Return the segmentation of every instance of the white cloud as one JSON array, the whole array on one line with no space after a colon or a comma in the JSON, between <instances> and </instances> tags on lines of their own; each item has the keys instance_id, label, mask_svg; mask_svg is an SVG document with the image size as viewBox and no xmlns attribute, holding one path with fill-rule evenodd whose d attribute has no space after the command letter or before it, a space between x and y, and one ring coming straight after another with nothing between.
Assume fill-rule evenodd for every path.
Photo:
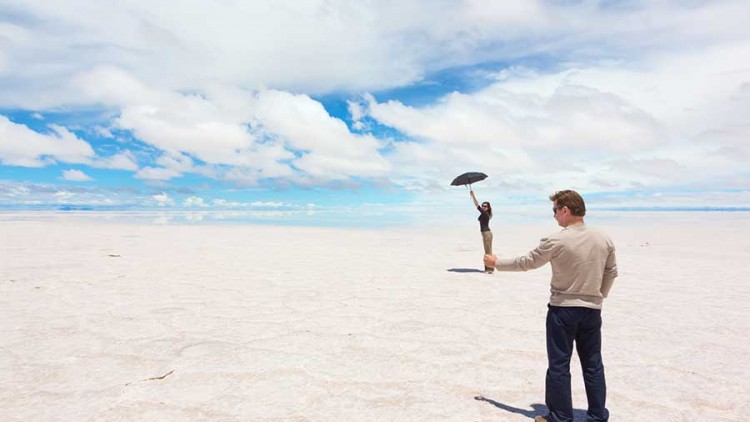
<instances>
[{"instance_id":1,"label":"white cloud","mask_svg":"<svg viewBox=\"0 0 750 422\"><path fill-rule=\"evenodd\" d=\"M135 177L140 179L157 180L167 180L181 176L186 173L195 172L202 173L201 169L193 165L193 161L189 156L179 153L165 153L158 157L154 162L161 167L145 167L141 169L136 173Z\"/></svg>"},{"instance_id":2,"label":"white cloud","mask_svg":"<svg viewBox=\"0 0 750 422\"><path fill-rule=\"evenodd\" d=\"M172 153L186 152L195 155L208 162L215 163L231 162L236 160L237 151L249 148L253 142L253 137L245 127L242 115L247 113L237 103L231 103L232 108L223 107L221 103L196 94L180 94L170 90L156 89L145 85L128 73L116 68L104 67L80 75L77 79L77 83L86 95L93 100L101 101L108 105L120 108L120 114L113 123L119 128L132 131L137 138L162 150Z\"/></svg>"},{"instance_id":3,"label":"white cloud","mask_svg":"<svg viewBox=\"0 0 750 422\"><path fill-rule=\"evenodd\" d=\"M3 189L2 190L6 195L13 198L22 197L28 197L31 193L31 189L25 186L21 185L15 185L7 186L7 182L0 184Z\"/></svg>"},{"instance_id":4,"label":"white cloud","mask_svg":"<svg viewBox=\"0 0 750 422\"><path fill-rule=\"evenodd\" d=\"M99 68L78 78L82 91L92 98L120 108L122 113L113 122L118 129L131 131L138 139L165 152L157 167L142 168L136 178L166 180L190 172L207 171L209 176L251 185L257 184L259 180L271 178L302 184L347 180L353 177L371 177L385 175L391 166L378 152L385 144L370 134L353 134L343 121L330 116L321 103L305 95L295 95L274 89L251 92L229 88L213 88L205 95L185 94L148 87L123 70L111 68ZM208 167L174 164L164 157L193 157L206 163ZM212 166L230 166L226 171L208 170Z\"/></svg>"},{"instance_id":5,"label":"white cloud","mask_svg":"<svg viewBox=\"0 0 750 422\"><path fill-rule=\"evenodd\" d=\"M5 83L0 84L0 106L39 108L83 103L75 86L68 83L74 76L101 63L128 69L138 80L170 90L204 90L213 83L255 89L272 88L296 92L365 91L406 85L433 71L452 66L465 66L488 61L499 62L540 55L560 57L567 61L593 57L625 57L684 46L698 48L747 35L743 17L750 13L747 1L731 0L682 4L678 2L643 2L624 5L599 2L545 2L538 0L503 2L487 0L448 0L436 2L413 0L362 2L319 0L280 4L270 0L215 5L195 0L181 2L181 8L165 8L148 0L95 4L82 0L58 1L31 0L12 4L17 14L29 17L22 22L3 24L0 37L5 39ZM135 87L131 95L138 95L138 87L121 80L123 92Z\"/></svg>"},{"instance_id":6,"label":"white cloud","mask_svg":"<svg viewBox=\"0 0 750 422\"><path fill-rule=\"evenodd\" d=\"M258 201L248 202L234 201L230 201L223 199L215 199L211 202L215 207L224 208L293 208L298 207L297 205L280 202L266 201Z\"/></svg>"},{"instance_id":7,"label":"white cloud","mask_svg":"<svg viewBox=\"0 0 750 422\"><path fill-rule=\"evenodd\" d=\"M86 175L83 171L75 169L68 170L63 170L62 175L63 180L79 182L85 182L94 180L90 176Z\"/></svg>"},{"instance_id":8,"label":"white cloud","mask_svg":"<svg viewBox=\"0 0 750 422\"><path fill-rule=\"evenodd\" d=\"M108 157L101 157L96 159L92 164L93 167L120 170L125 170L134 171L138 170L138 166L136 162L136 158L132 152L126 150Z\"/></svg>"},{"instance_id":9,"label":"white cloud","mask_svg":"<svg viewBox=\"0 0 750 422\"><path fill-rule=\"evenodd\" d=\"M320 103L305 95L295 95L280 91L270 90L259 93L255 107L256 116L263 126L263 130L278 137L286 147L294 151L302 151L302 156L292 161L294 166L310 177L320 180L342 180L354 176L369 177L383 175L390 170L390 165L380 154L378 150L386 145L373 136L352 134L344 122L339 119L331 117Z\"/></svg>"},{"instance_id":10,"label":"white cloud","mask_svg":"<svg viewBox=\"0 0 750 422\"><path fill-rule=\"evenodd\" d=\"M209 79L225 83L254 87L269 86L322 91L330 89L384 86L407 82L419 76L419 68L411 56L415 51L401 47L401 36L391 36L410 24L399 15L405 8L414 9L416 4L403 7L398 2L379 8L347 2L310 1L282 7L271 1L228 4L218 7L195 1L183 3L179 9L167 10L144 0L96 7L81 1L69 0L60 3L30 2L19 3L14 7L32 17L24 28L15 28L27 35L14 38L7 49L12 65L7 70L14 79L29 82L28 89L49 89L56 84L42 84L43 79L62 81L96 63L108 63L133 69L138 76L152 83L171 88L194 87ZM64 83L46 98L24 99L17 90L0 94L0 103L14 102L26 107L31 102L50 102L73 98L74 90ZM90 45L89 49L76 49L76 60L65 61L58 52L72 50L80 44ZM28 64L56 63L36 70L32 75L22 73ZM392 53L397 51L401 52L395 61ZM211 27L210 31L205 30L207 22Z\"/></svg>"},{"instance_id":11,"label":"white cloud","mask_svg":"<svg viewBox=\"0 0 750 422\"><path fill-rule=\"evenodd\" d=\"M683 186L689 183L742 187L750 133L750 37L744 21L750 12L750 2L737 0L706 2L504 2L478 0L351 2L340 0L316 0L280 5L269 0L216 5L190 0L171 10L144 0L105 4L73 0L54 2L32 0L4 2L24 21L0 24L0 107L45 111L51 107L104 106L117 117L93 130L107 139L126 131L158 152L153 161L128 151L98 158L89 144L61 126L50 126L52 133L40 133L0 116L0 164L38 167L57 162L133 171L138 179L163 181L193 173L246 186L355 185L359 178L416 191L444 189L446 178L468 169L492 173L488 185L514 191L548 189L561 183L620 190L636 186ZM455 92L427 105L410 106L406 100L379 103L371 96L347 103L355 134L314 99L315 93L363 93L412 84L428 74L454 66L474 67L497 79L484 89ZM376 122L397 129L408 137L405 142L378 138L371 133ZM492 69L491 63L512 63L510 69Z\"/></svg>"},{"instance_id":12,"label":"white cloud","mask_svg":"<svg viewBox=\"0 0 750 422\"><path fill-rule=\"evenodd\" d=\"M367 95L359 105L370 118L410 135L418 142L398 143L389 158L393 164L397 182L427 189L438 186L446 174L458 173L462 169L481 169L496 176L487 183L529 191L529 180L543 192L563 183L591 189L624 190L647 186L719 186L741 188L746 186L741 175L748 175L743 157L750 157L750 148L745 141L750 135L746 117L750 112L750 39L745 43L733 43L704 50L701 54L678 51L642 60L639 66L627 67L619 63L596 63L588 66L572 63L564 69L545 73L524 68L511 68L497 74L497 82L477 92L449 94L432 104L412 108L394 100L382 103ZM424 178L416 184L409 176L421 172Z\"/></svg>"},{"instance_id":13,"label":"white cloud","mask_svg":"<svg viewBox=\"0 0 750 422\"><path fill-rule=\"evenodd\" d=\"M242 203L235 201L230 201L223 199L214 199L212 202L213 206L223 208L234 208L242 206Z\"/></svg>"},{"instance_id":14,"label":"white cloud","mask_svg":"<svg viewBox=\"0 0 750 422\"><path fill-rule=\"evenodd\" d=\"M66 191L58 191L53 194L53 196L58 203L64 203L70 201L76 194L72 192Z\"/></svg>"},{"instance_id":15,"label":"white cloud","mask_svg":"<svg viewBox=\"0 0 750 422\"><path fill-rule=\"evenodd\" d=\"M183 206L186 207L208 207L209 205L205 202L203 198L198 197L194 196L190 196L183 201Z\"/></svg>"},{"instance_id":16,"label":"white cloud","mask_svg":"<svg viewBox=\"0 0 750 422\"><path fill-rule=\"evenodd\" d=\"M398 102L378 103L370 100L368 107L371 117L383 124L394 127L416 138L418 142L396 144L391 156L396 180L412 189L439 190L447 176L471 170L481 170L496 176L490 183L519 191L536 187L540 190L547 190L561 179L583 182L590 178L612 178L613 173L601 165L602 159L618 154L639 152L658 143L660 129L648 115L615 96L580 86L561 86L546 98L531 94L512 94L494 86L474 94L451 94L435 105L420 108L408 107ZM620 186L627 185L632 181L615 178ZM414 178L421 179L421 183L414 183Z\"/></svg>"},{"instance_id":17,"label":"white cloud","mask_svg":"<svg viewBox=\"0 0 750 422\"><path fill-rule=\"evenodd\" d=\"M160 194L152 195L151 198L156 204L157 205L161 207L173 206L174 204L174 200L167 194L163 192Z\"/></svg>"},{"instance_id":18,"label":"white cloud","mask_svg":"<svg viewBox=\"0 0 750 422\"><path fill-rule=\"evenodd\" d=\"M269 207L274 208L287 207L291 205L280 202L275 202L265 201L267 202L259 201L255 201L251 203L248 205L255 207Z\"/></svg>"},{"instance_id":19,"label":"white cloud","mask_svg":"<svg viewBox=\"0 0 750 422\"><path fill-rule=\"evenodd\" d=\"M134 176L138 179L152 180L159 181L169 180L178 177L183 174L173 169L156 167L144 167L137 172Z\"/></svg>"},{"instance_id":20,"label":"white cloud","mask_svg":"<svg viewBox=\"0 0 750 422\"><path fill-rule=\"evenodd\" d=\"M115 137L111 131L111 129L106 127L100 126L95 126L94 128L94 132L98 135L105 138L114 139Z\"/></svg>"},{"instance_id":21,"label":"white cloud","mask_svg":"<svg viewBox=\"0 0 750 422\"><path fill-rule=\"evenodd\" d=\"M369 99L369 109L371 116L382 123L396 128L418 139L432 140L442 144L484 146L492 145L513 148L585 148L593 146L614 151L634 150L654 143L658 134L658 128L649 115L614 95L583 86L563 83L547 96L541 96L534 93L514 93L504 90L502 84L497 84L477 93L471 94L452 93L433 105L421 108L408 107L394 100L381 104Z\"/></svg>"},{"instance_id":22,"label":"white cloud","mask_svg":"<svg viewBox=\"0 0 750 422\"><path fill-rule=\"evenodd\" d=\"M6 117L0 114L0 164L30 167L41 167L55 161L74 164L89 163L94 156L94 152L89 144L64 128L56 125L49 125L54 133L44 134L35 131L24 125L12 122Z\"/></svg>"},{"instance_id":23,"label":"white cloud","mask_svg":"<svg viewBox=\"0 0 750 422\"><path fill-rule=\"evenodd\" d=\"M361 104L355 101L348 101L347 103L349 114L350 112L351 117L354 122L359 122L366 115Z\"/></svg>"}]
</instances>

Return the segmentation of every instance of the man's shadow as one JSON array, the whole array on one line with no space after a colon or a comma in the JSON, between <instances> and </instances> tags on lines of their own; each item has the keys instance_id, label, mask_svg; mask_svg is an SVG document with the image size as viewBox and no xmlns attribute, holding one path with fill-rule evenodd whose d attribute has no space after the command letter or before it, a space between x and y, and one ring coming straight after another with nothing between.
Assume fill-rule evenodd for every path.
<instances>
[{"instance_id":1,"label":"man's shadow","mask_svg":"<svg viewBox=\"0 0 750 422\"><path fill-rule=\"evenodd\" d=\"M519 414L532 419L538 415L544 416L548 414L548 409L545 405L537 403L531 404L531 410L522 409L507 405L482 396L477 396L473 398L478 401L483 401L491 404L496 407L509 412ZM586 411L579 409L573 409L574 417L574 421L586 421Z\"/></svg>"},{"instance_id":2,"label":"man's shadow","mask_svg":"<svg viewBox=\"0 0 750 422\"><path fill-rule=\"evenodd\" d=\"M473 268L451 268L446 270L450 272L463 273L484 273L484 271L482 270L477 269Z\"/></svg>"}]
</instances>

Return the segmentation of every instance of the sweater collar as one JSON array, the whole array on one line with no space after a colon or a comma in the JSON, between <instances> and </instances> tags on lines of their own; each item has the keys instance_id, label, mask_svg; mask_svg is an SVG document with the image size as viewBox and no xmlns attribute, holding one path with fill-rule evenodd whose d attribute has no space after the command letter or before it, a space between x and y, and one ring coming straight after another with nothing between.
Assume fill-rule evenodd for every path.
<instances>
[{"instance_id":1,"label":"sweater collar","mask_svg":"<svg viewBox=\"0 0 750 422\"><path fill-rule=\"evenodd\" d=\"M572 224L564 228L564 230L579 230L587 228L584 222L581 222L579 223Z\"/></svg>"}]
</instances>

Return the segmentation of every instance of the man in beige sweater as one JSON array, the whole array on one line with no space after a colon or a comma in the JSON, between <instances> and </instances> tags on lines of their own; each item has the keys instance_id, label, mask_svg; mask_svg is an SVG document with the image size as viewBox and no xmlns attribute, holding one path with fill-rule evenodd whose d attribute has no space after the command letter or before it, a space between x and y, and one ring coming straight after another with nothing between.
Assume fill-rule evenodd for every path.
<instances>
[{"instance_id":1,"label":"man in beige sweater","mask_svg":"<svg viewBox=\"0 0 750 422\"><path fill-rule=\"evenodd\" d=\"M563 230L541 239L539 246L525 255L514 258L499 258L494 255L485 255L485 264L500 271L525 271L538 268L550 261L552 269L551 293L546 322L548 364L545 399L549 412L546 416L537 416L534 422L573 422L573 412L570 379L570 363L574 342L581 362L588 403L587 421L608 421L609 413L605 406L606 396L606 385L601 353L601 311L603 299L607 297L617 274L615 248L608 236L585 225L583 218L586 212L584 200L576 191L564 190L552 195L554 217Z\"/></svg>"}]
</instances>

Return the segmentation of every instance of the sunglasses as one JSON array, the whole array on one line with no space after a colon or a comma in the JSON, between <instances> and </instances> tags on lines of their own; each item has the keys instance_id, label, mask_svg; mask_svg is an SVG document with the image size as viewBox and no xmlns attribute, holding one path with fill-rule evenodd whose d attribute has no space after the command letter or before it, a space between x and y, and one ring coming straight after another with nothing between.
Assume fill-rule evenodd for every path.
<instances>
[{"instance_id":1,"label":"sunglasses","mask_svg":"<svg viewBox=\"0 0 750 422\"><path fill-rule=\"evenodd\" d=\"M566 206L556 207L552 206L554 207L552 207L553 215L556 215L557 211L565 207Z\"/></svg>"}]
</instances>

